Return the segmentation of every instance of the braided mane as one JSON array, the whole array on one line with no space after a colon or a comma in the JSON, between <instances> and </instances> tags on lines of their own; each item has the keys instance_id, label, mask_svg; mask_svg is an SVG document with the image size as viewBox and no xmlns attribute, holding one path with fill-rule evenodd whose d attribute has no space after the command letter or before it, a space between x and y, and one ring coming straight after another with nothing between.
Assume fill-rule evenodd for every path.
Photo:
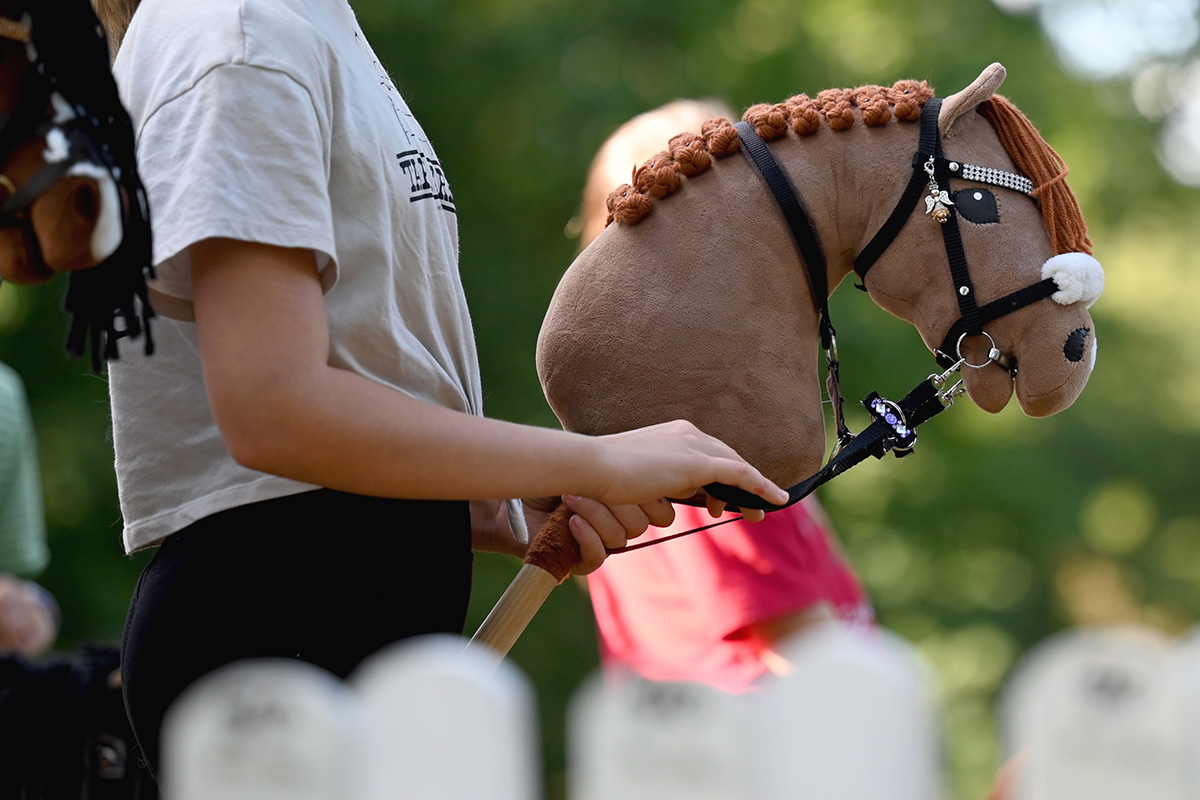
<instances>
[{"instance_id":1,"label":"braided mane","mask_svg":"<svg viewBox=\"0 0 1200 800\"><path fill-rule=\"evenodd\" d=\"M828 89L818 93L815 99L801 93L779 104L758 104L747 109L743 117L765 141L773 141L785 135L789 129L802 137L811 136L820 129L823 118L834 132L851 128L859 116L868 127L886 126L893 118L906 122L919 121L924 103L935 95L925 81L901 80L892 87L869 85L851 89ZM635 224L651 212L654 199L664 197L679 190L685 178L704 172L711 166L712 158L723 158L737 152L740 142L736 130L728 119L718 118L704 122L699 133L681 133L669 140L668 148L634 169L631 183L619 186L607 197L608 223Z\"/></svg>"},{"instance_id":2,"label":"braided mane","mask_svg":"<svg viewBox=\"0 0 1200 800\"><path fill-rule=\"evenodd\" d=\"M893 118L905 122L919 121L923 105L935 94L925 81L903 80L888 88L870 84L854 89L826 89L813 99L802 93L778 104L761 104L750 107L742 116L766 142L776 140L791 130L802 138L818 132L823 119L833 131L849 130L859 116L868 127L886 126ZM978 112L988 120L1019 172L1032 179L1054 253L1093 252L1079 205L1065 180L1068 171L1062 159L1038 133L1031 122L1006 98L996 95L978 106ZM683 178L705 172L714 158L724 158L738 151L739 137L731 122L723 117L704 122L699 133L680 133L668 141L668 148L634 169L631 183L620 186L607 196L608 223L636 224L651 212L654 200L677 192L683 184Z\"/></svg>"}]
</instances>

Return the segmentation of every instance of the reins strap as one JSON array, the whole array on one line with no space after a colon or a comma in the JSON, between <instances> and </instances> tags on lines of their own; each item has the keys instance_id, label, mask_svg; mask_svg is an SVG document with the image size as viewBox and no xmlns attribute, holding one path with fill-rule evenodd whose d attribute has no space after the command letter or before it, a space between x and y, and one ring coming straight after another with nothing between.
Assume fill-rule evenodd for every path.
<instances>
[{"instance_id":1,"label":"reins strap","mask_svg":"<svg viewBox=\"0 0 1200 800\"><path fill-rule=\"evenodd\" d=\"M797 503L820 486L871 456L881 458L894 449L897 456L908 455L915 443L917 426L937 415L953 402L953 395L942 390L935 375L915 386L899 403L891 403L872 393L863 402L874 418L874 422L835 455L830 461L815 474L788 489L789 501L781 505L774 505L744 490L722 484L711 484L703 487L708 493L734 507L776 511Z\"/></svg>"},{"instance_id":2,"label":"reins strap","mask_svg":"<svg viewBox=\"0 0 1200 800\"><path fill-rule=\"evenodd\" d=\"M675 533L650 540L613 548L606 548L606 554L615 554L632 551L660 544L689 535L719 527L734 522L743 520L744 516L739 515L726 518L710 524Z\"/></svg>"}]
</instances>

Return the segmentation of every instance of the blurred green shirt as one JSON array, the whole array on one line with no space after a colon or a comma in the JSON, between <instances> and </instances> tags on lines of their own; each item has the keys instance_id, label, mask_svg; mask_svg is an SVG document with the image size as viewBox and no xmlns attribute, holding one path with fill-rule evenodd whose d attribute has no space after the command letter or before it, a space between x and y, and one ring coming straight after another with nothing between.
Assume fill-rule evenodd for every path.
<instances>
[{"instance_id":1,"label":"blurred green shirt","mask_svg":"<svg viewBox=\"0 0 1200 800\"><path fill-rule=\"evenodd\" d=\"M31 417L22 382L16 372L0 363L0 573L14 573L30 577L43 570L49 559L36 448Z\"/></svg>"}]
</instances>

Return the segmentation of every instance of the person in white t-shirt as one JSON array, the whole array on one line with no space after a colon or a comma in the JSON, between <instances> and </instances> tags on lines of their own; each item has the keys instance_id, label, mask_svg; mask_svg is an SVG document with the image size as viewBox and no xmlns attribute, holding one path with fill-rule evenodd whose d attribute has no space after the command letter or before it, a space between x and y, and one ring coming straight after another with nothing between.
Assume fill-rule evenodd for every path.
<instances>
[{"instance_id":1,"label":"person in white t-shirt","mask_svg":"<svg viewBox=\"0 0 1200 800\"><path fill-rule=\"evenodd\" d=\"M575 514L569 525L583 552L582 573L598 567L606 549L672 517L668 497L687 496L710 481L736 485L779 503L787 496L726 446L682 422L596 438L484 419L473 335L457 267L458 240L454 200L435 152L369 45L345 0L100 0L96 6L119 50L113 69L136 130L140 168L154 218L156 280L150 298L160 317L155 356L123 358L109 368L116 464L127 551L159 547L141 576L126 624L122 665L127 708L146 759L156 767L161 716L189 682L221 664L251 656L297 656L344 676L378 647L408 635L462 629L469 594L472 546L519 554L525 549L522 515L499 498L563 496ZM530 524L544 518L544 511L529 510Z\"/></svg>"}]
</instances>

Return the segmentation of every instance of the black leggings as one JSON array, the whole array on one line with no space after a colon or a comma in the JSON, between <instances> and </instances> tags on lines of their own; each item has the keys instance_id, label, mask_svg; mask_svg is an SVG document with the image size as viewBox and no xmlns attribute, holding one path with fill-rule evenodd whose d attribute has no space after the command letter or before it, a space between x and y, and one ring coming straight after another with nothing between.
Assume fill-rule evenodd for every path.
<instances>
[{"instance_id":1,"label":"black leggings","mask_svg":"<svg viewBox=\"0 0 1200 800\"><path fill-rule=\"evenodd\" d=\"M162 719L172 701L197 678L222 665L249 657L289 657L314 663L344 678L367 656L393 641L424 633L462 633L469 601L472 562L469 510L466 502L386 500L321 489L234 508L209 516L168 537L139 578L126 623L122 651L124 702L144 757L156 773L159 766L159 738Z\"/></svg>"}]
</instances>

